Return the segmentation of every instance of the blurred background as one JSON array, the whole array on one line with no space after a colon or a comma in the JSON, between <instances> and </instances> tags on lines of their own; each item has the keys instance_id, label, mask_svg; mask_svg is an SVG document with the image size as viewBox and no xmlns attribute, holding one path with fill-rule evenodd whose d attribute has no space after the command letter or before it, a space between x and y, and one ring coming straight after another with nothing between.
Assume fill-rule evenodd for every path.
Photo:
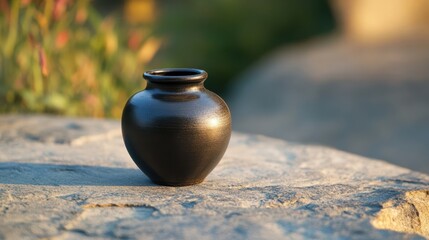
<instances>
[{"instance_id":1,"label":"blurred background","mask_svg":"<svg viewBox=\"0 0 429 240\"><path fill-rule=\"evenodd\" d=\"M288 0L272 0L264 3L256 0L225 0L209 1L187 0L125 0L121 1L57 0L48 1L34 0L0 0L0 113L40 113L107 118L120 118L123 107L128 97L135 92L144 89L145 83L141 76L144 71L154 68L175 67L192 67L204 69L210 74L206 86L226 99L231 108L234 130L273 136L291 141L330 146L369 157L382 159L429 174L429 0L318 0L310 1Z\"/></svg>"},{"instance_id":2,"label":"blurred background","mask_svg":"<svg viewBox=\"0 0 429 240\"><path fill-rule=\"evenodd\" d=\"M335 24L328 3L320 0L305 4L298 0L275 0L268 4L262 4L255 0L239 0L235 1L221 0L204 2L195 0L131 0L119 1L57 0L53 1L21 0L16 1L0 0L1 84L1 112L43 112L72 115L119 118L127 97L132 93L145 87L141 76L144 71L153 68L176 67L193 67L205 69L210 75L210 80L206 83L210 89L224 96L228 85L243 71L263 55L284 44L301 41L333 30Z\"/></svg>"}]
</instances>

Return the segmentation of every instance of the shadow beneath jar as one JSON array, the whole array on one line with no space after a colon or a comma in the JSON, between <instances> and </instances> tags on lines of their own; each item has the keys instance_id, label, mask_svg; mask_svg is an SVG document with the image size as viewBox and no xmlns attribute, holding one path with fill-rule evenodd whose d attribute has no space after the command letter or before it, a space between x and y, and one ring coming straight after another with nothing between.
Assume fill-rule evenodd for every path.
<instances>
[{"instance_id":1,"label":"shadow beneath jar","mask_svg":"<svg viewBox=\"0 0 429 240\"><path fill-rule=\"evenodd\" d=\"M42 185L51 186L157 186L150 181L148 177L143 174L139 169L112 167L93 166L83 165L63 165L39 163L0 162L0 184Z\"/></svg>"}]
</instances>

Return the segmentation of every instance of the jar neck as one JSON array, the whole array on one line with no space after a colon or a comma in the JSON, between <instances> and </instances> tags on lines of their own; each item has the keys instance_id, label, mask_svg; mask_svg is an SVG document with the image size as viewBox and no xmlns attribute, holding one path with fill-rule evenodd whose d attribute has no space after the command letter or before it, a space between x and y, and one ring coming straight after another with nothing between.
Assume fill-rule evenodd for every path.
<instances>
[{"instance_id":1,"label":"jar neck","mask_svg":"<svg viewBox=\"0 0 429 240\"><path fill-rule=\"evenodd\" d=\"M163 69L158 69L147 71L143 75L144 79L148 80L147 88L148 90L153 89L158 89L163 91L174 92L186 92L199 91L205 88L204 87L203 82L207 79L208 75L204 70L197 69L191 68L165 68Z\"/></svg>"},{"instance_id":2,"label":"jar neck","mask_svg":"<svg viewBox=\"0 0 429 240\"><path fill-rule=\"evenodd\" d=\"M204 89L204 82L190 83L172 83L166 82L168 83L162 83L147 81L146 91L147 90L157 89L160 90L170 92L187 92L200 91Z\"/></svg>"}]
</instances>

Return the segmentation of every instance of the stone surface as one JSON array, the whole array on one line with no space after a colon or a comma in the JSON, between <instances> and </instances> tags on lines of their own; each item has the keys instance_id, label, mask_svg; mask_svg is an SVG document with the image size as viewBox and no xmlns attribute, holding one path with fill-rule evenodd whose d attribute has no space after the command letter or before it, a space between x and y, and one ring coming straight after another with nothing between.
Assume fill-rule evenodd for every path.
<instances>
[{"instance_id":1,"label":"stone surface","mask_svg":"<svg viewBox=\"0 0 429 240\"><path fill-rule=\"evenodd\" d=\"M78 119L42 116L0 116L0 239L26 239L30 238L79 239L93 238L104 239L279 239L403 239L429 237L429 177L397 166L324 147L301 145L261 136L234 133L225 157L204 183L194 186L176 188L153 185L136 167L126 152L121 139L119 121Z\"/></svg>"},{"instance_id":2,"label":"stone surface","mask_svg":"<svg viewBox=\"0 0 429 240\"><path fill-rule=\"evenodd\" d=\"M429 173L428 149L429 132L429 39L425 38L386 43L379 45L358 45L341 38L326 38L302 45L277 51L246 72L231 93L228 102L230 106L235 130L266 135L296 142L326 145L373 158L381 159L422 172Z\"/></svg>"}]
</instances>

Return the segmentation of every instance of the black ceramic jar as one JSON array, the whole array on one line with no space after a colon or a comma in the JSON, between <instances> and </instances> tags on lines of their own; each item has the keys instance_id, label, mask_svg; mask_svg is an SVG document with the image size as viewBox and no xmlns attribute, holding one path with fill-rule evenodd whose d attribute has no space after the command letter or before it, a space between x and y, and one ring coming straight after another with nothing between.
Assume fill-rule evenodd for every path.
<instances>
[{"instance_id":1,"label":"black ceramic jar","mask_svg":"<svg viewBox=\"0 0 429 240\"><path fill-rule=\"evenodd\" d=\"M156 184L174 186L183 186L197 184L203 181L206 176L211 172L221 159L228 145L231 133L231 118L229 110L225 102L218 96L204 87L204 82L208 75L204 70L185 68L171 68L146 71L143 76L148 82L146 89L135 94L129 99L124 108L122 118L122 132L124 141L129 154L140 169Z\"/></svg>"}]
</instances>

